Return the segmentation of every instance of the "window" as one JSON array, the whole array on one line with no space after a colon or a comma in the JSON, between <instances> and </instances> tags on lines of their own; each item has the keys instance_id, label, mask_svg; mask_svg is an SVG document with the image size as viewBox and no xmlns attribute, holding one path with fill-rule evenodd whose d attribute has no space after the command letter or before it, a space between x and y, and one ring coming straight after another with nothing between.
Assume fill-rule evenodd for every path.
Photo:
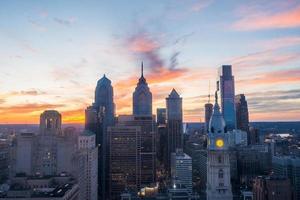
<instances>
[{"instance_id":1,"label":"window","mask_svg":"<svg viewBox=\"0 0 300 200\"><path fill-rule=\"evenodd\" d=\"M223 178L224 174L223 170L221 168L218 173L218 177L221 178Z\"/></svg>"},{"instance_id":2,"label":"window","mask_svg":"<svg viewBox=\"0 0 300 200\"><path fill-rule=\"evenodd\" d=\"M222 156L220 154L218 157L218 163L222 163Z\"/></svg>"}]
</instances>

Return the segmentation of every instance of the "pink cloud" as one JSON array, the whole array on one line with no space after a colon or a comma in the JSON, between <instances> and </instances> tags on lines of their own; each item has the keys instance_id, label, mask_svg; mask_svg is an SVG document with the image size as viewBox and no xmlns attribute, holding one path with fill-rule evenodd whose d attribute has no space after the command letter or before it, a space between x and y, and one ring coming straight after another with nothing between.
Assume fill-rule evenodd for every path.
<instances>
[{"instance_id":1,"label":"pink cloud","mask_svg":"<svg viewBox=\"0 0 300 200\"><path fill-rule=\"evenodd\" d=\"M300 6L296 6L296 7L281 12L273 13L268 13L267 14L265 10L256 10L250 9L253 13L250 14L246 12L239 20L232 25L232 27L236 30L244 31L253 30L269 29L280 28L290 28L299 27L300 25Z\"/></svg>"}]
</instances>

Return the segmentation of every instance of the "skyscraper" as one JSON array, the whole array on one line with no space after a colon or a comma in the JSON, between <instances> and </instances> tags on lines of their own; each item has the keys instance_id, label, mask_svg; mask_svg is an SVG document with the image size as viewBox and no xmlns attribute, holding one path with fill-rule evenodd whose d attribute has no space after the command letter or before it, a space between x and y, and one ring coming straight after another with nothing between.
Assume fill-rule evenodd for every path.
<instances>
[{"instance_id":1,"label":"skyscraper","mask_svg":"<svg viewBox=\"0 0 300 200\"><path fill-rule=\"evenodd\" d=\"M168 142L167 138L166 119L166 108L157 108L157 138L156 136L157 142L157 159L161 162L159 163L163 164L167 157L167 145L166 145Z\"/></svg>"},{"instance_id":2,"label":"skyscraper","mask_svg":"<svg viewBox=\"0 0 300 200\"><path fill-rule=\"evenodd\" d=\"M248 143L250 143L249 125L249 120L248 105L244 94L239 94L235 96L235 100L236 116L237 129L239 129L248 133L247 134Z\"/></svg>"},{"instance_id":3,"label":"skyscraper","mask_svg":"<svg viewBox=\"0 0 300 200\"><path fill-rule=\"evenodd\" d=\"M156 128L155 117L153 116L144 116L124 115L120 115L122 116L118 116L118 125L140 127L141 131L141 159L140 163L141 163L140 167L141 173L141 187L152 186L156 183Z\"/></svg>"},{"instance_id":4,"label":"skyscraper","mask_svg":"<svg viewBox=\"0 0 300 200\"><path fill-rule=\"evenodd\" d=\"M109 127L108 129L110 148L110 152L109 161L110 165L109 172L109 185L110 190L109 195L109 199L119 199L121 193L126 189L132 192L137 193L141 188L141 167L140 169L141 161L141 128L137 126L131 126L115 125L117 126Z\"/></svg>"},{"instance_id":5,"label":"skyscraper","mask_svg":"<svg viewBox=\"0 0 300 200\"><path fill-rule=\"evenodd\" d=\"M177 147L178 148L182 148L183 138L183 126L182 105L182 99L176 91L174 88L166 99L167 113L167 125L168 145L168 165L170 165L170 157L172 152L176 152Z\"/></svg>"},{"instance_id":6,"label":"skyscraper","mask_svg":"<svg viewBox=\"0 0 300 200\"><path fill-rule=\"evenodd\" d=\"M77 175L80 177L78 182L79 186L80 194L79 192L80 198L80 199L93 200L97 200L98 194L97 196L98 190L97 186L98 184L98 146L96 146L95 142L95 138L96 138L94 133L89 131L84 131L78 138L78 146L79 150L78 155L81 159L82 163L80 163L82 166L82 171L78 171Z\"/></svg>"},{"instance_id":7,"label":"skyscraper","mask_svg":"<svg viewBox=\"0 0 300 200\"><path fill-rule=\"evenodd\" d=\"M108 183L108 162L109 148L108 143L107 126L114 126L115 109L115 105L113 99L113 88L109 79L104 75L99 81L98 79L97 85L95 91L95 99L93 105L87 108L85 112L86 119L85 120L85 129L94 132L96 135L96 143L99 147L98 158L98 197L105 200L109 189L106 187Z\"/></svg>"},{"instance_id":8,"label":"skyscraper","mask_svg":"<svg viewBox=\"0 0 300 200\"><path fill-rule=\"evenodd\" d=\"M157 123L158 125L165 124L166 124L166 108L157 108Z\"/></svg>"},{"instance_id":9,"label":"skyscraper","mask_svg":"<svg viewBox=\"0 0 300 200\"><path fill-rule=\"evenodd\" d=\"M235 92L234 77L232 74L232 66L230 65L223 65L219 70L219 79L217 83L217 86L220 93L220 100L222 112L226 124L227 130L231 130L236 128L236 119L235 104L234 99L235 101Z\"/></svg>"},{"instance_id":10,"label":"skyscraper","mask_svg":"<svg viewBox=\"0 0 300 200\"><path fill-rule=\"evenodd\" d=\"M215 103L213 113L210 121L208 137L208 141L207 172L207 200L232 200L232 196L230 176L230 161L228 147L228 135L225 129L225 122L221 113L220 114L219 106L217 100L217 93L216 91Z\"/></svg>"},{"instance_id":11,"label":"skyscraper","mask_svg":"<svg viewBox=\"0 0 300 200\"><path fill-rule=\"evenodd\" d=\"M133 94L133 115L139 116L138 115L148 116L152 116L152 94L144 77L143 72L143 62L141 65L141 76Z\"/></svg>"}]
</instances>

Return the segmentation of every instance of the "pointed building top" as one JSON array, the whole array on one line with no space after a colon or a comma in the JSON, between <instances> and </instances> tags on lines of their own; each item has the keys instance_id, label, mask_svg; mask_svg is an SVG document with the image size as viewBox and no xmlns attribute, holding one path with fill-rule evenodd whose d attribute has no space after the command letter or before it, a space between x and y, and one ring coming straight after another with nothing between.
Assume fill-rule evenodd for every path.
<instances>
[{"instance_id":1,"label":"pointed building top","mask_svg":"<svg viewBox=\"0 0 300 200\"><path fill-rule=\"evenodd\" d=\"M180 98L180 97L176 90L175 91L174 87L169 95L169 98Z\"/></svg>"},{"instance_id":2,"label":"pointed building top","mask_svg":"<svg viewBox=\"0 0 300 200\"><path fill-rule=\"evenodd\" d=\"M98 80L97 85L108 84L108 85L111 84L111 81L107 78L105 74L104 73L102 78Z\"/></svg>"},{"instance_id":3,"label":"pointed building top","mask_svg":"<svg viewBox=\"0 0 300 200\"><path fill-rule=\"evenodd\" d=\"M144 79L143 71L144 67L143 66L143 60L141 63L141 77L139 79L139 83L137 84L147 84L145 77Z\"/></svg>"},{"instance_id":4,"label":"pointed building top","mask_svg":"<svg viewBox=\"0 0 300 200\"><path fill-rule=\"evenodd\" d=\"M209 128L210 132L215 133L222 133L226 132L225 127L225 122L221 112L220 113L220 108L218 102L218 95L216 90L215 95L215 103L213 109L213 113L210 120Z\"/></svg>"}]
</instances>

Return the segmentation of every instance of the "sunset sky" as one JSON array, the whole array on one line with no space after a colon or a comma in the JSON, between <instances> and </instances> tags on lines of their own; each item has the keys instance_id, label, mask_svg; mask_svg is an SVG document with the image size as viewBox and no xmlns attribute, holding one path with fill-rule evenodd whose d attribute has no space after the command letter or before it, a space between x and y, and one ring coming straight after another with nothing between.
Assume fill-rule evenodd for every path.
<instances>
[{"instance_id":1,"label":"sunset sky","mask_svg":"<svg viewBox=\"0 0 300 200\"><path fill-rule=\"evenodd\" d=\"M248 102L251 121L275 121L300 120L300 0L267 0L241 1L193 0L105 0L0 0L0 124L13 123L38 123L39 116L44 109L55 109L62 113L64 123L84 123L84 109L93 102L97 80L105 74L112 82L114 89L114 97L118 114L130 114L132 109L132 93L140 75L140 62L144 61L145 75L153 95L153 109L165 106L165 98L174 87L183 98L184 120L196 122L203 121L204 104L208 101L209 83L213 94L217 77L217 68L223 64L232 64L235 78L236 94L245 93Z\"/></svg>"}]
</instances>

